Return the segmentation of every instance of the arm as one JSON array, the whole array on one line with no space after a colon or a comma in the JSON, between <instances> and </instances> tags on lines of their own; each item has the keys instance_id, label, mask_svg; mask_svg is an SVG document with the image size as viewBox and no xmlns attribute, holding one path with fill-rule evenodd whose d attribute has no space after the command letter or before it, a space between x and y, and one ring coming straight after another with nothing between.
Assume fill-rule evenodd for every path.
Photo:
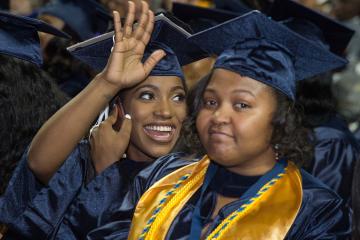
<instances>
[{"instance_id":1,"label":"arm","mask_svg":"<svg viewBox=\"0 0 360 240\"><path fill-rule=\"evenodd\" d=\"M154 23L154 16L144 1L142 4L142 12L138 26L134 32L132 28L135 16L135 5L130 1L128 14L124 28L121 29L120 15L114 11L115 39L114 48L109 58L108 63L104 70L78 95L51 117L41 128L32 141L29 152L29 166L39 180L46 184L68 156L73 150L82 137L86 134L92 122L99 113L113 96L121 89L131 87L143 81L157 63L165 54L162 50L155 51L143 64L141 61L146 45L149 42Z\"/></svg>"}]
</instances>

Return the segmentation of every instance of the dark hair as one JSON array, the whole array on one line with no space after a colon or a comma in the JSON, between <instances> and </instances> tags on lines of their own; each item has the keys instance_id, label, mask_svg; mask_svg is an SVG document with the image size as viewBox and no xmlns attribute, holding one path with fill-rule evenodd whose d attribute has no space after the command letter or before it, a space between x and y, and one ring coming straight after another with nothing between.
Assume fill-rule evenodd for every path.
<instances>
[{"instance_id":1,"label":"dark hair","mask_svg":"<svg viewBox=\"0 0 360 240\"><path fill-rule=\"evenodd\" d=\"M0 149L0 196L4 191L12 172L24 151L36 133L45 121L62 106L66 103L67 98L58 88L51 78L35 65L29 62L5 55L0 55L0 110L1 114L0 123L1 128L0 133L1 138Z\"/></svg>"},{"instance_id":2,"label":"dark hair","mask_svg":"<svg viewBox=\"0 0 360 240\"><path fill-rule=\"evenodd\" d=\"M44 51L44 70L60 85L71 78L75 76L83 76L88 79L91 79L95 73L90 69L90 67L75 58L68 52L66 48L72 44L70 40L59 38L52 38L49 42ZM78 91L70 95L74 96L83 89L79 89Z\"/></svg>"},{"instance_id":3,"label":"dark hair","mask_svg":"<svg viewBox=\"0 0 360 240\"><path fill-rule=\"evenodd\" d=\"M300 81L297 84L297 102L303 110L305 117L303 121L304 126L311 128L313 128L323 124L330 120L336 113L336 100L332 92L332 74L330 73L315 76L315 77Z\"/></svg>"},{"instance_id":4,"label":"dark hair","mask_svg":"<svg viewBox=\"0 0 360 240\"><path fill-rule=\"evenodd\" d=\"M273 117L272 122L274 129L271 141L272 146L278 145L277 153L278 151L280 157L285 157L300 166L300 165L307 164L312 159L313 151L312 145L309 141L309 136L310 132L302 126L302 113L298 106L282 93L274 90L277 99L278 105L277 109ZM189 115L185 121L183 127L183 135L185 139L185 144L184 149L190 153L204 154L206 152L201 143L197 134L196 123L196 118L202 107L202 95L211 78L211 73L201 80L190 90L188 99Z\"/></svg>"},{"instance_id":5,"label":"dark hair","mask_svg":"<svg viewBox=\"0 0 360 240\"><path fill-rule=\"evenodd\" d=\"M360 239L360 159L357 159L353 176L352 189L352 199L353 219L353 239Z\"/></svg>"}]
</instances>

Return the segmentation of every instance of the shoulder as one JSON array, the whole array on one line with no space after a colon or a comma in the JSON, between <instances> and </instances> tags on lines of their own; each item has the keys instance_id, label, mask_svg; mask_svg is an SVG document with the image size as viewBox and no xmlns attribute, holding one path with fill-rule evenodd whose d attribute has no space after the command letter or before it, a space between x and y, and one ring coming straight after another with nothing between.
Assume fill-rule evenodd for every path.
<instances>
[{"instance_id":1,"label":"shoulder","mask_svg":"<svg viewBox=\"0 0 360 240\"><path fill-rule=\"evenodd\" d=\"M341 197L318 179L313 176L304 170L302 168L300 171L302 178L303 196L303 200L306 200L314 198L321 201L329 201L342 202L342 201Z\"/></svg>"},{"instance_id":2,"label":"shoulder","mask_svg":"<svg viewBox=\"0 0 360 240\"><path fill-rule=\"evenodd\" d=\"M351 232L351 216L350 211L344 204L342 199L337 194L311 175L303 170L301 170L303 194L301 207L293 225L286 239L301 239L305 240L322 239L349 239Z\"/></svg>"},{"instance_id":3,"label":"shoulder","mask_svg":"<svg viewBox=\"0 0 360 240\"><path fill-rule=\"evenodd\" d=\"M158 158L155 162L140 172L137 176L138 180L146 181L147 188L157 181L174 171L180 168L195 162L199 161L199 158L191 158L187 153L179 152L171 153L162 157Z\"/></svg>"}]
</instances>

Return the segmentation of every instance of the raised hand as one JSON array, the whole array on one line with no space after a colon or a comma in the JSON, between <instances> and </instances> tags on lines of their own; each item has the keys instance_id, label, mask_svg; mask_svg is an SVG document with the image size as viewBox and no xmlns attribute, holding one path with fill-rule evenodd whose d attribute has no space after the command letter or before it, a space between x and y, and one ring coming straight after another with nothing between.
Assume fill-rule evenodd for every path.
<instances>
[{"instance_id":1,"label":"raised hand","mask_svg":"<svg viewBox=\"0 0 360 240\"><path fill-rule=\"evenodd\" d=\"M135 31L133 26L135 15L135 5L130 0L128 14L126 18L126 22L124 28L121 27L121 22L119 13L116 11L113 12L114 16L114 24L115 32L113 49L108 61L107 65L103 71L99 74L101 78L114 85L120 88L125 88L133 86L144 80L155 66L166 53L162 50L158 50L152 53L148 59L143 63L141 62L145 48L150 39L154 24L154 15L146 2L142 1L142 10L139 22L137 25Z\"/></svg>"},{"instance_id":2,"label":"raised hand","mask_svg":"<svg viewBox=\"0 0 360 240\"><path fill-rule=\"evenodd\" d=\"M105 169L111 165L115 162L121 159L126 150L130 140L131 129L132 125L130 117L124 117L122 125L119 131L114 131L113 126L117 119L118 114L117 113L119 110L115 107L108 119L104 121L97 127L91 132L90 140L91 150L91 158L97 174L101 173Z\"/></svg>"}]
</instances>

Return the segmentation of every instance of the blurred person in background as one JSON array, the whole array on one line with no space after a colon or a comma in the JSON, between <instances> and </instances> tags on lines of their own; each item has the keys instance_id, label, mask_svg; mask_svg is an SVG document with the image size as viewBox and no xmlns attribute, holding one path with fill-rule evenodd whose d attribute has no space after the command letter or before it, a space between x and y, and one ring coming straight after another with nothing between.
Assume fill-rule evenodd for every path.
<instances>
[{"instance_id":1,"label":"blurred person in background","mask_svg":"<svg viewBox=\"0 0 360 240\"><path fill-rule=\"evenodd\" d=\"M56 34L57 36L66 37L65 34L40 21L28 18L23 18L0 11L0 79L0 107L2 114L0 120L1 128L0 135L3 140L0 144L0 196L4 191L12 172L24 151L37 131L46 120L63 105L67 102L68 98L62 93L53 80L41 69L42 59L39 49L39 45L37 31L46 31L51 34Z\"/></svg>"},{"instance_id":2,"label":"blurred person in background","mask_svg":"<svg viewBox=\"0 0 360 240\"><path fill-rule=\"evenodd\" d=\"M346 69L340 73L337 73L334 77L334 94L338 100L340 113L345 116L348 121L353 123L350 128L353 130L359 129L360 113L360 36L360 0L332 0L332 10L331 14L341 21L347 26L355 30L355 34L347 49L346 53L349 63ZM360 132L355 133L357 139L360 139Z\"/></svg>"},{"instance_id":3,"label":"blurred person in background","mask_svg":"<svg viewBox=\"0 0 360 240\"><path fill-rule=\"evenodd\" d=\"M38 31L44 31L66 39L69 36L36 19L24 18L5 12L0 12L0 79L0 107L3 114L0 119L1 129L1 138L7 141L1 141L0 150L0 196L4 191L13 170L20 158L24 150L40 127L53 113L66 103L67 97L60 90L55 83L41 68L43 62L40 50L38 35Z\"/></svg>"},{"instance_id":4,"label":"blurred person in background","mask_svg":"<svg viewBox=\"0 0 360 240\"><path fill-rule=\"evenodd\" d=\"M2 0L0 4L0 9L9 11L15 14L17 14L27 16L32 14L36 9L40 7L48 1L42 0Z\"/></svg>"},{"instance_id":5,"label":"blurred person in background","mask_svg":"<svg viewBox=\"0 0 360 240\"><path fill-rule=\"evenodd\" d=\"M69 40L57 38L43 32L40 36L41 45L43 50L44 64L45 71L56 80L60 87L69 97L73 97L83 89L87 85L94 74L87 66L76 59L65 49L73 44L93 37L106 32L109 27L111 18L107 11L98 3L92 0L53 0L38 10L38 18L67 33L73 38Z\"/></svg>"},{"instance_id":6,"label":"blurred person in background","mask_svg":"<svg viewBox=\"0 0 360 240\"><path fill-rule=\"evenodd\" d=\"M121 16L126 16L129 3L128 5L128 0L97 0L101 3L110 11L114 11L115 10L119 12ZM172 1L170 0L145 0L149 5L151 10L155 13L159 11L164 10L169 11L171 8ZM136 12L135 14L137 18L141 12L141 0L129 0L135 3L136 7Z\"/></svg>"}]
</instances>

